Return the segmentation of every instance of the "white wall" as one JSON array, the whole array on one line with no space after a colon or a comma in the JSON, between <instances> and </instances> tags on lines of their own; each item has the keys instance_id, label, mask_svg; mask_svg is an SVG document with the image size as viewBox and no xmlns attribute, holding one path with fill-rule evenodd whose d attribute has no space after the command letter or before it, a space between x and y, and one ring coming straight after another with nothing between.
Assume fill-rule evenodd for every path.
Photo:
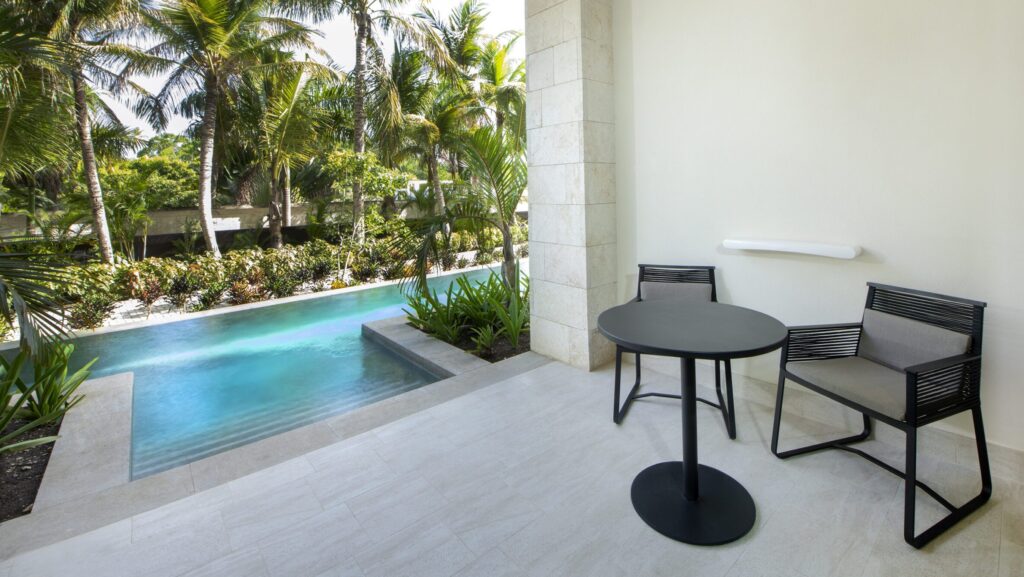
<instances>
[{"instance_id":1,"label":"white wall","mask_svg":"<svg viewBox=\"0 0 1024 577\"><path fill-rule=\"evenodd\" d=\"M615 2L619 283L623 298L634 289L636 262L707 263L719 266L720 300L762 310L789 324L858 320L868 281L873 280L988 301L982 398L989 441L1024 450L1024 364L1024 63L1024 3L1019 0L619 0ZM728 236L862 244L866 254L852 262L809 257L732 253L719 246ZM769 381L777 375L777 355L736 368ZM966 430L967 420L958 420L952 428Z\"/></svg>"}]
</instances>

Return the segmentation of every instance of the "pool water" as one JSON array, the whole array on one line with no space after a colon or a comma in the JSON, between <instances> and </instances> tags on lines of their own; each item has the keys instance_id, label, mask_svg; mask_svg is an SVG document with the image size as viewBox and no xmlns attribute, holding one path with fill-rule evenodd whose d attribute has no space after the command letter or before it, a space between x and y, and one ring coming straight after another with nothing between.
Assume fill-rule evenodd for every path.
<instances>
[{"instance_id":1,"label":"pool water","mask_svg":"<svg viewBox=\"0 0 1024 577\"><path fill-rule=\"evenodd\" d=\"M131 474L135 480L435 382L438 378L361 335L361 324L401 314L405 299L399 286L393 285L132 329L76 338L75 364L99 357L92 377L134 372ZM432 278L431 285L443 290L455 276ZM473 279L485 279L489 270L468 273Z\"/></svg>"}]
</instances>

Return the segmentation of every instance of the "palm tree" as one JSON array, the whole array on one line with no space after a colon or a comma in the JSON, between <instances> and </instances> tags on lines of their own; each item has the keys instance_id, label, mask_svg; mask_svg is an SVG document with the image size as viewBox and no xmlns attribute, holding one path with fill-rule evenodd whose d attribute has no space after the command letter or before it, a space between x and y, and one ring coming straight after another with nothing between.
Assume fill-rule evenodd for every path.
<instances>
[{"instance_id":1,"label":"palm tree","mask_svg":"<svg viewBox=\"0 0 1024 577\"><path fill-rule=\"evenodd\" d=\"M446 19L424 6L416 16L425 20L436 30L443 42L452 60L459 68L465 79L471 78L480 61L481 55L481 40L483 36L483 27L488 15L480 0L465 0L455 7Z\"/></svg>"},{"instance_id":2,"label":"palm tree","mask_svg":"<svg viewBox=\"0 0 1024 577\"><path fill-rule=\"evenodd\" d=\"M518 287L518 278L512 231L516 221L516 210L526 188L527 178L526 161L523 151L508 135L490 127L484 127L476 130L466 143L464 151L469 169L475 177L472 181L470 195L454 211L454 217L470 219L497 229L502 235L503 262L502 266L504 279L508 287Z\"/></svg>"},{"instance_id":3,"label":"palm tree","mask_svg":"<svg viewBox=\"0 0 1024 577\"><path fill-rule=\"evenodd\" d=\"M108 86L129 86L118 81L115 75L103 67L103 60L124 52L115 40L118 36L116 32L137 23L140 6L139 0L62 0L51 3L55 16L51 32L52 39L74 48L72 63L71 79L77 135L81 151L83 171L90 199L93 218L93 225L102 261L113 263L113 251L98 171L98 167L92 132L90 83L98 83Z\"/></svg>"},{"instance_id":4,"label":"palm tree","mask_svg":"<svg viewBox=\"0 0 1024 577\"><path fill-rule=\"evenodd\" d=\"M341 13L349 15L355 29L355 65L350 77L353 87L353 151L359 155L366 152L367 113L366 107L367 91L367 60L383 63L383 54L379 42L387 31L394 31L399 38L409 39L422 50L446 72L453 73L456 68L440 38L428 22L418 18L407 19L393 11L404 4L406 0L337 0ZM364 202L361 183L357 182L353 184L353 236L359 244L365 241Z\"/></svg>"},{"instance_id":5,"label":"palm tree","mask_svg":"<svg viewBox=\"0 0 1024 577\"><path fill-rule=\"evenodd\" d=\"M310 81L312 75L327 75L329 70L309 62L301 62L246 74L238 91L238 107L240 124L247 127L242 135L252 152L257 166L266 172L269 178L271 194L268 212L272 245L276 248L282 247L282 225L289 226L291 221L291 166L296 163L308 161L315 151L318 134L326 116L314 98L318 93ZM270 56L269 62L287 62L291 60L291 54L278 53Z\"/></svg>"},{"instance_id":6,"label":"palm tree","mask_svg":"<svg viewBox=\"0 0 1024 577\"><path fill-rule=\"evenodd\" d=\"M67 48L45 36L45 30L25 14L9 8L0 9L0 184L6 178L27 177L48 166L61 162L69 156L74 139L70 131L71 125L64 121L66 112L70 110L71 100L62 78L67 73Z\"/></svg>"},{"instance_id":7,"label":"palm tree","mask_svg":"<svg viewBox=\"0 0 1024 577\"><path fill-rule=\"evenodd\" d=\"M412 141L411 149L419 153L427 170L428 179L435 198L435 214L442 215L447 209L447 200L441 185L440 174L440 160L443 150L453 150L460 146L463 138L467 135L467 121L475 113L474 102L472 96L447 83L433 84L426 98L426 106L420 113L407 115L408 131Z\"/></svg>"},{"instance_id":8,"label":"palm tree","mask_svg":"<svg viewBox=\"0 0 1024 577\"><path fill-rule=\"evenodd\" d=\"M479 88L481 99L494 115L496 131L504 131L507 124L511 124L510 131L515 142L525 146L525 63L511 58L510 53L520 36L517 32L507 41L492 39L485 44L481 51L479 74Z\"/></svg>"},{"instance_id":9,"label":"palm tree","mask_svg":"<svg viewBox=\"0 0 1024 577\"><path fill-rule=\"evenodd\" d=\"M157 44L143 53L147 57L127 67L123 73L169 74L168 80L158 94L140 102L138 108L158 130L166 127L169 104L188 91L202 90L204 94L200 130L200 222L207 248L216 259L220 257L212 219L212 199L214 176L213 162L219 104L233 82L248 70L261 65L260 56L270 51L301 48L311 52L319 52L310 41L314 31L285 15L282 3L269 0L169 0L156 9L144 11L143 18L150 32L157 40Z\"/></svg>"},{"instance_id":10,"label":"palm tree","mask_svg":"<svg viewBox=\"0 0 1024 577\"><path fill-rule=\"evenodd\" d=\"M416 251L416 285L419 290L426 290L426 273L430 262L438 260L449 239L442 233L446 227L456 223L495 228L502 235L502 274L504 282L511 288L519 287L519 283L512 231L516 223L516 209L526 189L527 175L525 154L507 133L501 133L491 126L476 129L465 141L461 151L467 161L467 167L472 176L469 180L467 193L458 199L445 214L426 219L415 226L419 245ZM445 244L439 247L439 238Z\"/></svg>"}]
</instances>

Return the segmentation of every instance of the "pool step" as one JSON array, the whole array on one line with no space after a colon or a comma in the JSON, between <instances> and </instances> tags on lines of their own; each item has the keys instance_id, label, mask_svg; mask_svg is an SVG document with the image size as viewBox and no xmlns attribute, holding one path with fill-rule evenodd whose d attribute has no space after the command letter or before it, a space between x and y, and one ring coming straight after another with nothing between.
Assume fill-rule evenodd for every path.
<instances>
[{"instance_id":1,"label":"pool step","mask_svg":"<svg viewBox=\"0 0 1024 577\"><path fill-rule=\"evenodd\" d=\"M132 458L132 478L137 479L160 472L306 425L421 387L423 382L383 387L372 395L362 391L355 391L330 403L313 406L300 406L285 410L259 411L252 412L243 419L236 421L227 433L211 439L209 433L198 433L179 438L173 444L163 445L158 449L149 450L144 447L135 448Z\"/></svg>"}]
</instances>

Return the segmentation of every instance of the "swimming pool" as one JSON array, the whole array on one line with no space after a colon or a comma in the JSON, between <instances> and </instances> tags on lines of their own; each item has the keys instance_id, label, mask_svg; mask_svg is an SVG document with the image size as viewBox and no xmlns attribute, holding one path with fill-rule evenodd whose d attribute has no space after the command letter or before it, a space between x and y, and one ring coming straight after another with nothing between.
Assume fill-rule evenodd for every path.
<instances>
[{"instance_id":1,"label":"swimming pool","mask_svg":"<svg viewBox=\"0 0 1024 577\"><path fill-rule=\"evenodd\" d=\"M406 299L396 284L172 322L76 338L76 363L99 357L92 377L134 372L131 475L135 480L435 382L438 378L361 335L362 323L399 315ZM431 279L431 285L442 289L455 279L454 275ZM490 272L485 270L468 273L471 278L483 280Z\"/></svg>"}]
</instances>

